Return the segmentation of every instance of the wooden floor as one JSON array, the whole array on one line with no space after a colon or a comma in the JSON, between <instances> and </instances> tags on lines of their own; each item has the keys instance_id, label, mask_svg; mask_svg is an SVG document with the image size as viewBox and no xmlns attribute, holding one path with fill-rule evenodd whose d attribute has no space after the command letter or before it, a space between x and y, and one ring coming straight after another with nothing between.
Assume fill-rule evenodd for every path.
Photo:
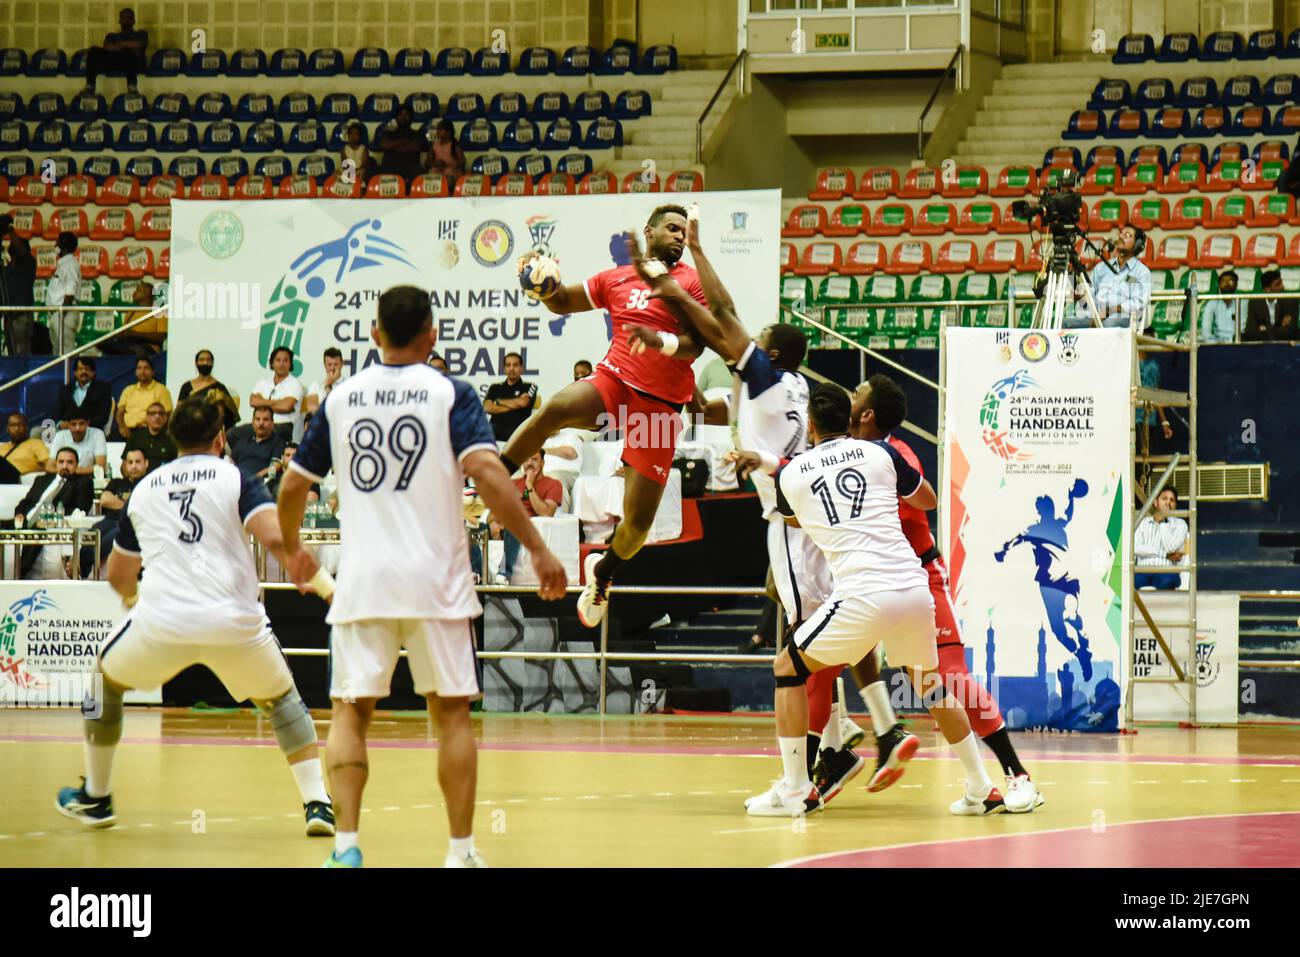
<instances>
[{"instance_id":1,"label":"wooden floor","mask_svg":"<svg viewBox=\"0 0 1300 957\"><path fill-rule=\"evenodd\" d=\"M879 866L1295 866L1300 857L1300 727L1205 729L1145 728L1130 736L1017 734L1016 744L1048 801L1034 814L958 819L946 808L960 793L960 769L927 720L914 721L925 747L899 783L881 794L868 794L857 780L825 810L802 821L747 818L741 802L780 774L771 717L595 717L492 714L475 719L481 738L476 840L492 866L764 866L782 864ZM54 812L54 792L82 774L81 722L76 712L0 711L0 866L320 866L332 842L304 837L296 789L267 725L250 714L130 708L112 782L118 827L90 832ZM387 714L376 717L361 844L368 866L425 866L442 862L448 830L435 780L436 744L423 714ZM317 713L323 739L329 714Z\"/></svg>"}]
</instances>

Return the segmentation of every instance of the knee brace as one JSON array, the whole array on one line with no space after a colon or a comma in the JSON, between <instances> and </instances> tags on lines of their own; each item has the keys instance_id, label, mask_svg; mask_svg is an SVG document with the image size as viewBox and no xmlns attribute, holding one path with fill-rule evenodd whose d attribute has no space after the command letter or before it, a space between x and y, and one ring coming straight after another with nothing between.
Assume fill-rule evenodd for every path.
<instances>
[{"instance_id":1,"label":"knee brace","mask_svg":"<svg viewBox=\"0 0 1300 957\"><path fill-rule=\"evenodd\" d=\"M270 722L280 748L286 756L296 753L309 746L317 743L317 734L309 712L297 689L294 688L263 710Z\"/></svg>"},{"instance_id":2,"label":"knee brace","mask_svg":"<svg viewBox=\"0 0 1300 957\"><path fill-rule=\"evenodd\" d=\"M96 696L87 695L82 705L82 712L85 719L85 737L87 742L98 747L110 747L116 745L121 737L123 721L123 692L103 683Z\"/></svg>"}]
</instances>

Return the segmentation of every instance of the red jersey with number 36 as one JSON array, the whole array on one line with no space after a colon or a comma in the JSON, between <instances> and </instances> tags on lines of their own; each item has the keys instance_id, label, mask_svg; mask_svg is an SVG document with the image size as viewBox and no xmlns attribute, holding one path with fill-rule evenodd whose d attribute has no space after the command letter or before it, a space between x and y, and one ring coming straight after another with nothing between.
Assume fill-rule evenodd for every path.
<instances>
[{"instance_id":1,"label":"red jersey with number 36","mask_svg":"<svg viewBox=\"0 0 1300 957\"><path fill-rule=\"evenodd\" d=\"M659 331L680 334L681 328L675 316L662 301L650 298L651 290L638 276L633 265L604 270L583 283L588 300L594 308L610 312L613 336L608 353L599 364L609 369L630 387L675 404L689 402L694 393L695 380L691 363L650 350L637 355L631 354L625 329L629 324L642 325ZM670 270L670 276L701 305L707 305L698 275L694 269L679 260Z\"/></svg>"}]
</instances>

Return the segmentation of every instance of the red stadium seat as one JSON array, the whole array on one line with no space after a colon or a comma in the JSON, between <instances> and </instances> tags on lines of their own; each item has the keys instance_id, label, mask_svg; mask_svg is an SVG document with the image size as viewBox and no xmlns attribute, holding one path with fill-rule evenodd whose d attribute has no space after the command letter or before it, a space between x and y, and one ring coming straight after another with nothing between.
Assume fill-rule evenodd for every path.
<instances>
[{"instance_id":1,"label":"red stadium seat","mask_svg":"<svg viewBox=\"0 0 1300 957\"><path fill-rule=\"evenodd\" d=\"M1128 223L1128 205L1127 201L1117 198L1097 200L1088 211L1088 231L1098 233L1105 233L1122 227Z\"/></svg>"},{"instance_id":2,"label":"red stadium seat","mask_svg":"<svg viewBox=\"0 0 1300 957\"><path fill-rule=\"evenodd\" d=\"M842 273L852 275L863 275L882 270L888 265L888 253L883 243L873 240L854 242L849 248L840 269Z\"/></svg>"},{"instance_id":3,"label":"red stadium seat","mask_svg":"<svg viewBox=\"0 0 1300 957\"><path fill-rule=\"evenodd\" d=\"M94 279L106 273L112 275L109 265L109 256L107 250L101 245L83 243L78 246L77 254L83 279ZM130 248L146 248L144 247L126 247Z\"/></svg>"},{"instance_id":4,"label":"red stadium seat","mask_svg":"<svg viewBox=\"0 0 1300 957\"><path fill-rule=\"evenodd\" d=\"M626 193L662 192L662 184L656 172L646 176L650 170L637 170L630 172L622 178L621 192Z\"/></svg>"},{"instance_id":5,"label":"red stadium seat","mask_svg":"<svg viewBox=\"0 0 1300 957\"><path fill-rule=\"evenodd\" d=\"M240 177L236 182L233 197L240 200L252 200L273 198L275 187L269 177L261 174L248 174Z\"/></svg>"},{"instance_id":6,"label":"red stadium seat","mask_svg":"<svg viewBox=\"0 0 1300 957\"><path fill-rule=\"evenodd\" d=\"M1285 239L1281 234L1273 232L1254 233L1248 240L1242 256L1238 261L1238 265L1264 268L1278 264L1287 251Z\"/></svg>"},{"instance_id":7,"label":"red stadium seat","mask_svg":"<svg viewBox=\"0 0 1300 957\"><path fill-rule=\"evenodd\" d=\"M989 189L989 195L997 197L1021 197L1028 193L1036 182L1037 174L1034 168L1027 166L1006 166L999 172L996 183Z\"/></svg>"},{"instance_id":8,"label":"red stadium seat","mask_svg":"<svg viewBox=\"0 0 1300 957\"><path fill-rule=\"evenodd\" d=\"M793 272L797 266L798 258L797 250L793 243L782 242L780 245L781 269L782 274Z\"/></svg>"},{"instance_id":9,"label":"red stadium seat","mask_svg":"<svg viewBox=\"0 0 1300 957\"><path fill-rule=\"evenodd\" d=\"M276 189L275 198L315 198L319 195L316 181L313 177L303 174L292 174L282 178ZM399 178L399 182L402 186L402 196L405 192L404 185Z\"/></svg>"},{"instance_id":10,"label":"red stadium seat","mask_svg":"<svg viewBox=\"0 0 1300 957\"><path fill-rule=\"evenodd\" d=\"M162 207L145 211L138 227L135 231L135 238L142 240L169 240L171 233L171 207Z\"/></svg>"},{"instance_id":11,"label":"red stadium seat","mask_svg":"<svg viewBox=\"0 0 1300 957\"><path fill-rule=\"evenodd\" d=\"M53 197L53 203L57 206L82 206L95 201L97 191L94 179L84 175L69 175L59 181L58 186Z\"/></svg>"},{"instance_id":12,"label":"red stadium seat","mask_svg":"<svg viewBox=\"0 0 1300 957\"><path fill-rule=\"evenodd\" d=\"M589 194L594 195L618 193L618 181L612 172L603 170L590 172L583 177L578 185L577 192L583 195Z\"/></svg>"},{"instance_id":13,"label":"red stadium seat","mask_svg":"<svg viewBox=\"0 0 1300 957\"><path fill-rule=\"evenodd\" d=\"M47 279L53 275L58 257L58 249L52 245L36 246L32 251L37 263L37 270L36 274L38 279Z\"/></svg>"},{"instance_id":14,"label":"red stadium seat","mask_svg":"<svg viewBox=\"0 0 1300 957\"><path fill-rule=\"evenodd\" d=\"M940 246L934 263L932 267L933 271L939 273L962 273L978 268L978 252L975 242L971 240L951 240L945 242Z\"/></svg>"},{"instance_id":15,"label":"red stadium seat","mask_svg":"<svg viewBox=\"0 0 1300 957\"><path fill-rule=\"evenodd\" d=\"M953 204L945 202L929 203L921 207L911 229L912 235L939 235L954 229L957 224L957 213Z\"/></svg>"},{"instance_id":16,"label":"red stadium seat","mask_svg":"<svg viewBox=\"0 0 1300 957\"><path fill-rule=\"evenodd\" d=\"M782 238L807 237L822 234L827 226L826 210L821 205L804 204L794 207L788 215L786 223L781 232Z\"/></svg>"},{"instance_id":17,"label":"red stadium seat","mask_svg":"<svg viewBox=\"0 0 1300 957\"><path fill-rule=\"evenodd\" d=\"M341 173L333 173L320 186L319 197L325 199L351 199L362 198L364 186L362 179L354 174L345 179ZM441 174L424 174L425 176L416 177L413 182L413 187L420 184L429 175L433 175L442 178Z\"/></svg>"},{"instance_id":18,"label":"red stadium seat","mask_svg":"<svg viewBox=\"0 0 1300 957\"><path fill-rule=\"evenodd\" d=\"M822 228L822 233L827 236L846 237L854 236L864 233L870 217L869 211L865 205L860 203L844 203L834 208L831 212L829 219Z\"/></svg>"},{"instance_id":19,"label":"red stadium seat","mask_svg":"<svg viewBox=\"0 0 1300 957\"><path fill-rule=\"evenodd\" d=\"M999 209L996 203L985 200L979 200L967 204L963 207L957 224L954 229L954 233L966 235L980 235L997 231L1001 224Z\"/></svg>"},{"instance_id":20,"label":"red stadium seat","mask_svg":"<svg viewBox=\"0 0 1300 957\"><path fill-rule=\"evenodd\" d=\"M1157 190L1162 193L1179 193L1197 191L1203 191L1205 184L1205 165L1197 161L1183 161L1171 166L1169 174Z\"/></svg>"},{"instance_id":21,"label":"red stadium seat","mask_svg":"<svg viewBox=\"0 0 1300 957\"><path fill-rule=\"evenodd\" d=\"M135 238L135 229L134 216L130 210L118 208L102 209L97 215L89 231L89 238L101 242L107 240L116 241L128 238Z\"/></svg>"},{"instance_id":22,"label":"red stadium seat","mask_svg":"<svg viewBox=\"0 0 1300 957\"><path fill-rule=\"evenodd\" d=\"M909 240L895 245L888 265L885 269L886 273L896 275L914 274L931 271L933 254L929 243L923 240Z\"/></svg>"},{"instance_id":23,"label":"red stadium seat","mask_svg":"<svg viewBox=\"0 0 1300 957\"><path fill-rule=\"evenodd\" d=\"M1246 196L1225 196L1219 198L1212 213L1206 220L1205 224L1208 228L1219 229L1236 229L1254 216L1254 208L1252 200Z\"/></svg>"},{"instance_id":24,"label":"red stadium seat","mask_svg":"<svg viewBox=\"0 0 1300 957\"><path fill-rule=\"evenodd\" d=\"M1202 188L1205 192L1225 192L1231 190L1243 188L1241 181L1243 169L1243 164L1239 161L1228 160L1217 163L1210 171L1205 183Z\"/></svg>"},{"instance_id":25,"label":"red stadium seat","mask_svg":"<svg viewBox=\"0 0 1300 957\"><path fill-rule=\"evenodd\" d=\"M1288 166L1287 160L1275 159L1265 160L1261 158L1260 163L1248 168L1251 173L1248 177L1243 169L1243 177L1242 188L1251 191L1273 191L1279 178Z\"/></svg>"},{"instance_id":26,"label":"red stadium seat","mask_svg":"<svg viewBox=\"0 0 1300 957\"><path fill-rule=\"evenodd\" d=\"M98 206L123 206L140 202L140 185L136 177L129 175L110 175L98 190L96 200Z\"/></svg>"},{"instance_id":27,"label":"red stadium seat","mask_svg":"<svg viewBox=\"0 0 1300 957\"><path fill-rule=\"evenodd\" d=\"M392 174L377 174L369 178L366 188L365 198L404 198L406 194L406 185L404 180L400 175Z\"/></svg>"},{"instance_id":28,"label":"red stadium seat","mask_svg":"<svg viewBox=\"0 0 1300 957\"><path fill-rule=\"evenodd\" d=\"M1064 164L1053 164L1042 168L1039 175L1038 187L1039 191L1057 186L1061 177L1066 170L1077 170L1075 166Z\"/></svg>"},{"instance_id":29,"label":"red stadium seat","mask_svg":"<svg viewBox=\"0 0 1300 957\"><path fill-rule=\"evenodd\" d=\"M43 181L39 175L28 175L20 178L18 182L11 191L9 202L16 206L38 206L53 201L54 188L49 184Z\"/></svg>"},{"instance_id":30,"label":"red stadium seat","mask_svg":"<svg viewBox=\"0 0 1300 957\"><path fill-rule=\"evenodd\" d=\"M1280 264L1284 266L1291 266L1300 265L1300 233L1291 238L1288 248L1287 254L1281 258Z\"/></svg>"},{"instance_id":31,"label":"red stadium seat","mask_svg":"<svg viewBox=\"0 0 1300 957\"><path fill-rule=\"evenodd\" d=\"M43 217L39 209L32 207L10 209L9 213L13 218L13 228L15 233L25 239L30 239L41 236L43 232Z\"/></svg>"},{"instance_id":32,"label":"red stadium seat","mask_svg":"<svg viewBox=\"0 0 1300 957\"><path fill-rule=\"evenodd\" d=\"M912 211L909 205L901 203L884 203L876 207L871 223L866 229L866 234L873 237L892 236L898 236L911 231L912 227Z\"/></svg>"},{"instance_id":33,"label":"red stadium seat","mask_svg":"<svg viewBox=\"0 0 1300 957\"><path fill-rule=\"evenodd\" d=\"M864 171L858 179L857 187L853 194L853 198L858 200L871 199L883 199L897 196L899 189L899 178L897 170L886 167L873 167Z\"/></svg>"},{"instance_id":34,"label":"red stadium seat","mask_svg":"<svg viewBox=\"0 0 1300 957\"><path fill-rule=\"evenodd\" d=\"M188 190L188 198L193 199L224 200L229 198L230 194L228 183L224 177L213 175L196 176L192 181Z\"/></svg>"},{"instance_id":35,"label":"red stadium seat","mask_svg":"<svg viewBox=\"0 0 1300 957\"><path fill-rule=\"evenodd\" d=\"M842 167L834 167L819 171L815 187L808 195L809 200L839 200L847 196L852 197L855 189L855 178L852 170Z\"/></svg>"},{"instance_id":36,"label":"red stadium seat","mask_svg":"<svg viewBox=\"0 0 1300 957\"><path fill-rule=\"evenodd\" d=\"M664 192L700 192L704 190L704 178L702 172L691 170L673 171L664 184Z\"/></svg>"},{"instance_id":37,"label":"red stadium seat","mask_svg":"<svg viewBox=\"0 0 1300 957\"><path fill-rule=\"evenodd\" d=\"M152 177L147 185L141 192L140 203L146 206L157 206L170 205L173 198L182 198L185 194L185 189L183 181L179 176L163 174Z\"/></svg>"},{"instance_id":38,"label":"red stadium seat","mask_svg":"<svg viewBox=\"0 0 1300 957\"><path fill-rule=\"evenodd\" d=\"M152 277L167 281L170 277L170 245L161 251L155 262L154 267L151 272Z\"/></svg>"},{"instance_id":39,"label":"red stadium seat","mask_svg":"<svg viewBox=\"0 0 1300 957\"><path fill-rule=\"evenodd\" d=\"M1147 231L1158 228L1163 228L1168 221L1170 214L1168 200L1161 198L1151 198L1138 201L1132 206L1130 211L1129 222Z\"/></svg>"},{"instance_id":40,"label":"red stadium seat","mask_svg":"<svg viewBox=\"0 0 1300 957\"><path fill-rule=\"evenodd\" d=\"M408 193L408 197L437 198L449 197L451 190L451 185L447 176L441 173L431 172L413 178Z\"/></svg>"},{"instance_id":41,"label":"red stadium seat","mask_svg":"<svg viewBox=\"0 0 1300 957\"><path fill-rule=\"evenodd\" d=\"M453 189L453 196L462 197L489 196L493 195L491 178L484 174L476 175L470 174L460 178ZM616 182L611 192L617 192Z\"/></svg>"},{"instance_id":42,"label":"red stadium seat","mask_svg":"<svg viewBox=\"0 0 1300 957\"><path fill-rule=\"evenodd\" d=\"M1152 269L1170 269L1181 268L1194 263L1197 255L1197 245L1193 236L1186 234L1173 234L1165 237L1159 241L1158 249L1148 264Z\"/></svg>"},{"instance_id":43,"label":"red stadium seat","mask_svg":"<svg viewBox=\"0 0 1300 957\"><path fill-rule=\"evenodd\" d=\"M1283 224L1298 225L1295 197L1288 194L1275 194L1261 200L1253 216L1246 217L1245 225L1252 228L1276 227Z\"/></svg>"},{"instance_id":44,"label":"red stadium seat","mask_svg":"<svg viewBox=\"0 0 1300 957\"><path fill-rule=\"evenodd\" d=\"M828 242L814 242L805 247L799 261L794 269L796 275L822 275L839 271L841 262L841 251L838 243Z\"/></svg>"},{"instance_id":45,"label":"red stadium seat","mask_svg":"<svg viewBox=\"0 0 1300 957\"><path fill-rule=\"evenodd\" d=\"M1134 195L1142 194L1152 190L1160 191L1164 181L1164 171L1158 162L1148 161L1132 163L1125 173L1122 183L1114 191L1119 194Z\"/></svg>"},{"instance_id":46,"label":"red stadium seat","mask_svg":"<svg viewBox=\"0 0 1300 957\"><path fill-rule=\"evenodd\" d=\"M922 167L908 170L897 193L897 198L914 199L927 199L933 196L938 190L940 183L938 171L928 167Z\"/></svg>"},{"instance_id":47,"label":"red stadium seat","mask_svg":"<svg viewBox=\"0 0 1300 957\"><path fill-rule=\"evenodd\" d=\"M56 240L60 232L68 231L81 238L87 237L90 229L89 221L85 210L80 208L64 208L52 212L44 230L44 239L51 241Z\"/></svg>"},{"instance_id":48,"label":"red stadium seat","mask_svg":"<svg viewBox=\"0 0 1300 957\"><path fill-rule=\"evenodd\" d=\"M533 182L531 176L525 173L511 173L499 178L494 190L496 196L533 196Z\"/></svg>"},{"instance_id":49,"label":"red stadium seat","mask_svg":"<svg viewBox=\"0 0 1300 957\"><path fill-rule=\"evenodd\" d=\"M947 198L967 198L988 193L988 172L983 166L960 166L946 168L951 171L941 178L941 195Z\"/></svg>"},{"instance_id":50,"label":"red stadium seat","mask_svg":"<svg viewBox=\"0 0 1300 957\"><path fill-rule=\"evenodd\" d=\"M8 201L9 192L8 181L2 176L0 176L0 204L7 203Z\"/></svg>"},{"instance_id":51,"label":"red stadium seat","mask_svg":"<svg viewBox=\"0 0 1300 957\"><path fill-rule=\"evenodd\" d=\"M1204 226L1206 220L1211 214L1210 201L1201 196L1189 196L1178 200L1174 205L1167 221L1164 225L1167 229L1187 230Z\"/></svg>"},{"instance_id":52,"label":"red stadium seat","mask_svg":"<svg viewBox=\"0 0 1300 957\"><path fill-rule=\"evenodd\" d=\"M1123 172L1120 167L1112 163L1104 162L1095 164L1084 175L1081 181L1080 192L1085 195L1100 195L1115 191L1122 182Z\"/></svg>"},{"instance_id":53,"label":"red stadium seat","mask_svg":"<svg viewBox=\"0 0 1300 957\"><path fill-rule=\"evenodd\" d=\"M551 172L542 175L537 184L535 190L536 195L573 195L576 190L576 184L573 176L567 173Z\"/></svg>"},{"instance_id":54,"label":"red stadium seat","mask_svg":"<svg viewBox=\"0 0 1300 957\"><path fill-rule=\"evenodd\" d=\"M1026 268L1023 246L1019 240L1002 238L990 241L985 247L983 259L974 267L978 273L999 273L1013 270L1022 271Z\"/></svg>"},{"instance_id":55,"label":"red stadium seat","mask_svg":"<svg viewBox=\"0 0 1300 957\"><path fill-rule=\"evenodd\" d=\"M1204 238L1201 245L1200 255L1196 263L1197 268L1218 268L1235 264L1241 257L1241 242L1238 236L1231 233L1217 233Z\"/></svg>"},{"instance_id":56,"label":"red stadium seat","mask_svg":"<svg viewBox=\"0 0 1300 957\"><path fill-rule=\"evenodd\" d=\"M120 246L116 251L108 271L108 277L116 279L140 279L154 270L154 257L150 246Z\"/></svg>"}]
</instances>

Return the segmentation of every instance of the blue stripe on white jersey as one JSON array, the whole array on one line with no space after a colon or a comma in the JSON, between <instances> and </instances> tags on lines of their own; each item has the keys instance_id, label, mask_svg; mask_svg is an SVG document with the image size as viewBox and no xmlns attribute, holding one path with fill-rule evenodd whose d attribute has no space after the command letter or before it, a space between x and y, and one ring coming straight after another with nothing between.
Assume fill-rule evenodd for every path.
<instances>
[{"instance_id":1,"label":"blue stripe on white jersey","mask_svg":"<svg viewBox=\"0 0 1300 957\"><path fill-rule=\"evenodd\" d=\"M737 415L738 438L741 449L771 454L778 459L789 458L807 448L807 409L809 392L806 380L798 373L777 369L766 352L752 342L735 366L743 384ZM751 478L759 495L764 517L769 518L777 511L772 477L755 470Z\"/></svg>"}]
</instances>

